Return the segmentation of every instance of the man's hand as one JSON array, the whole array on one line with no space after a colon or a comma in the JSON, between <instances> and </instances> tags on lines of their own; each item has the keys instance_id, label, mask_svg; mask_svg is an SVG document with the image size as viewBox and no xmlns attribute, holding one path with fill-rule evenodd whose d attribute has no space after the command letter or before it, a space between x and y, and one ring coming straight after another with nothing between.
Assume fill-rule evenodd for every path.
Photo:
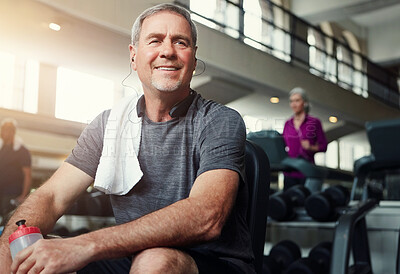
<instances>
[{"instance_id":1,"label":"man's hand","mask_svg":"<svg viewBox=\"0 0 400 274\"><path fill-rule=\"evenodd\" d=\"M19 252L15 257L11 267L11 272L17 274L28 273L39 273L43 274L58 273L66 273L75 271L80 269L90 262L92 252L91 247L93 246L86 240L80 238L82 237L73 237L75 238L62 239L40 240Z\"/></svg>"}]
</instances>

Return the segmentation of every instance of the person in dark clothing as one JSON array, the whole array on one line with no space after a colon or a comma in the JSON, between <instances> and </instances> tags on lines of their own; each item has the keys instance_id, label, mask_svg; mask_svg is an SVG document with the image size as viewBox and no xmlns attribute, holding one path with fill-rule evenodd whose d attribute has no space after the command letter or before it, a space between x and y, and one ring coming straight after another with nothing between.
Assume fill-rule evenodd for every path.
<instances>
[{"instance_id":1,"label":"person in dark clothing","mask_svg":"<svg viewBox=\"0 0 400 274\"><path fill-rule=\"evenodd\" d=\"M14 119L7 118L2 121L1 126L0 153L0 215L5 215L9 210L12 199L17 204L21 203L29 193L31 186L31 155L27 148L22 144L22 140L16 135L17 125Z\"/></svg>"}]
</instances>

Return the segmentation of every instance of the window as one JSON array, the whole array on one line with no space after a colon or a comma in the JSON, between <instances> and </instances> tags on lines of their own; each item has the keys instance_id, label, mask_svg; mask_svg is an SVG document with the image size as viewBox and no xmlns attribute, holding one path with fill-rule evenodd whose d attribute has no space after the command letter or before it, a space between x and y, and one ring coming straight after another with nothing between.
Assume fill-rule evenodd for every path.
<instances>
[{"instance_id":1,"label":"window","mask_svg":"<svg viewBox=\"0 0 400 274\"><path fill-rule=\"evenodd\" d=\"M0 107L17 110L33 113L37 113L38 91L39 69L39 62L32 60L27 60L19 58L12 54L4 52L0 52Z\"/></svg>"},{"instance_id":2,"label":"window","mask_svg":"<svg viewBox=\"0 0 400 274\"><path fill-rule=\"evenodd\" d=\"M352 86L353 70L352 66L353 62L351 53L349 49L343 45L339 44L336 49L336 54L338 62L338 84L343 87L349 90Z\"/></svg>"},{"instance_id":3,"label":"window","mask_svg":"<svg viewBox=\"0 0 400 274\"><path fill-rule=\"evenodd\" d=\"M245 39L244 42L248 44L257 48L261 49L261 45L256 42L262 42L262 14L260 6L258 0L247 0L243 2L244 16L244 32L245 36L250 38L253 40Z\"/></svg>"},{"instance_id":4,"label":"window","mask_svg":"<svg viewBox=\"0 0 400 274\"><path fill-rule=\"evenodd\" d=\"M13 107L14 92L15 61L15 56L12 54L4 52L0 52L0 107L12 109Z\"/></svg>"},{"instance_id":5,"label":"window","mask_svg":"<svg viewBox=\"0 0 400 274\"><path fill-rule=\"evenodd\" d=\"M38 99L39 77L39 62L32 60L27 60L25 67L25 80L23 102L23 111L31 113L37 113L38 107Z\"/></svg>"},{"instance_id":6,"label":"window","mask_svg":"<svg viewBox=\"0 0 400 274\"><path fill-rule=\"evenodd\" d=\"M222 0L208 0L200 1L190 0L190 9L201 16L194 14L192 16L193 19L211 28L216 29L238 39L239 35L238 29L239 27L239 8L235 5L237 5L236 1L233 1L233 4ZM206 19L212 19L222 25L219 25Z\"/></svg>"},{"instance_id":7,"label":"window","mask_svg":"<svg viewBox=\"0 0 400 274\"><path fill-rule=\"evenodd\" d=\"M70 120L84 123L88 123L93 120L96 116L104 110L112 107L114 96L114 84L111 80L64 68L60 66L57 71L56 100L55 114L56 118Z\"/></svg>"},{"instance_id":8,"label":"window","mask_svg":"<svg viewBox=\"0 0 400 274\"><path fill-rule=\"evenodd\" d=\"M339 149L337 141L333 141L328 144L326 153L325 154L325 166L336 169L339 168L338 159L338 149Z\"/></svg>"},{"instance_id":9,"label":"window","mask_svg":"<svg viewBox=\"0 0 400 274\"><path fill-rule=\"evenodd\" d=\"M318 76L319 76L323 77L326 71L326 59L325 46L323 37L322 33L321 33L316 30L312 28L309 28L308 31L307 41L310 46L309 49L309 54L310 72Z\"/></svg>"}]
</instances>

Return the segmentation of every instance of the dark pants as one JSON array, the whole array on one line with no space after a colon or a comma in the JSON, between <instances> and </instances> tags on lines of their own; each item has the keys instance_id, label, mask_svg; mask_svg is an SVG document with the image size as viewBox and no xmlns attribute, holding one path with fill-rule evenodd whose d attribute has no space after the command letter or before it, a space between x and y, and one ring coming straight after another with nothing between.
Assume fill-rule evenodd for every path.
<instances>
[{"instance_id":1,"label":"dark pants","mask_svg":"<svg viewBox=\"0 0 400 274\"><path fill-rule=\"evenodd\" d=\"M305 184L306 178L299 178L287 176L285 176L284 179L284 191L285 191L291 187L298 184L303 185Z\"/></svg>"},{"instance_id":2,"label":"dark pants","mask_svg":"<svg viewBox=\"0 0 400 274\"><path fill-rule=\"evenodd\" d=\"M200 274L239 274L244 272L234 264L224 260L218 258L210 254L205 253L192 250L183 250L187 253L194 259L197 265ZM126 257L118 259L110 260L105 260L93 262L89 264L85 267L77 272L79 274L120 274L129 273L131 265L131 258Z\"/></svg>"}]
</instances>

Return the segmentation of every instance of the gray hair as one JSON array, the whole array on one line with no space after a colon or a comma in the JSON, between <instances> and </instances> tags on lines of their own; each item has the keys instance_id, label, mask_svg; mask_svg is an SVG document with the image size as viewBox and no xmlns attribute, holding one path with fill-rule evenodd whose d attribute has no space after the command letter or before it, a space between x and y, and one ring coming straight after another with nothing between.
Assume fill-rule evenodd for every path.
<instances>
[{"instance_id":1,"label":"gray hair","mask_svg":"<svg viewBox=\"0 0 400 274\"><path fill-rule=\"evenodd\" d=\"M15 119L11 118L4 118L1 122L1 127L5 124L10 123L15 127L13 128L17 128L17 121Z\"/></svg>"},{"instance_id":2,"label":"gray hair","mask_svg":"<svg viewBox=\"0 0 400 274\"><path fill-rule=\"evenodd\" d=\"M304 102L304 111L308 114L310 110L310 105L308 97L306 92L303 88L299 87L294 87L289 93L289 97L293 95L294 94L299 94L302 98Z\"/></svg>"},{"instance_id":3,"label":"gray hair","mask_svg":"<svg viewBox=\"0 0 400 274\"><path fill-rule=\"evenodd\" d=\"M132 27L131 36L131 44L135 46L137 45L142 27L143 21L148 17L162 11L168 11L176 13L183 16L189 24L191 29L191 36L193 44L192 47L196 46L197 40L197 28L191 18L189 11L184 8L177 5L172 4L168 3L164 3L149 8L142 12L135 21Z\"/></svg>"}]
</instances>

